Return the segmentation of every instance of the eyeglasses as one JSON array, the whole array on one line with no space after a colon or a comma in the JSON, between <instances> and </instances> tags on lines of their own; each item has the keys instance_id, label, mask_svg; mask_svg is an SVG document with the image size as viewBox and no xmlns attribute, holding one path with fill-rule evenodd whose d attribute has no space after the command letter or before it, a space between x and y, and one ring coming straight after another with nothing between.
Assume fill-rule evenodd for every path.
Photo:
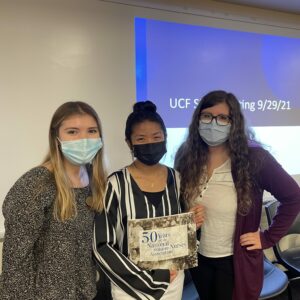
<instances>
[{"instance_id":1,"label":"eyeglasses","mask_svg":"<svg viewBox=\"0 0 300 300\"><path fill-rule=\"evenodd\" d=\"M209 113L204 112L200 114L200 122L204 124L209 124L211 123L213 119L215 119L217 124L221 126L225 126L231 123L231 117L227 115L220 114L216 116L214 116L210 113Z\"/></svg>"}]
</instances>

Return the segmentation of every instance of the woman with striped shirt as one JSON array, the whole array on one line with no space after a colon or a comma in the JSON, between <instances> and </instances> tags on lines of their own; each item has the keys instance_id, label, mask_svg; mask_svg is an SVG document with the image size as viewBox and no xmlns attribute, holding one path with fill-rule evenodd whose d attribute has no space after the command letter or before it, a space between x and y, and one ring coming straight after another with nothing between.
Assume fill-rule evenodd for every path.
<instances>
[{"instance_id":1,"label":"woman with striped shirt","mask_svg":"<svg viewBox=\"0 0 300 300\"><path fill-rule=\"evenodd\" d=\"M174 170L158 163L166 152L166 128L162 119L156 111L156 106L150 101L136 103L132 112L127 119L125 133L127 143L135 159L132 164L110 175L108 179L103 213L96 215L94 241L94 255L99 265L112 281L112 299L164 299L181 300L184 277L183 271L169 270L162 269L149 271L141 269L128 258L128 243L127 220L132 219L151 218L181 213L179 197L179 180L178 173ZM198 206L195 210L195 220L199 226L203 220L203 213L202 208Z\"/></svg>"}]
</instances>

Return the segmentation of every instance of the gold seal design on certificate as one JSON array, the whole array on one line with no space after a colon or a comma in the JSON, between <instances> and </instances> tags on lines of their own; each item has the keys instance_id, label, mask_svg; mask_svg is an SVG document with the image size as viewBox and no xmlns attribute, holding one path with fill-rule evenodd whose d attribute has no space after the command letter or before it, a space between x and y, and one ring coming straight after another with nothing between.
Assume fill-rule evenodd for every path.
<instances>
[{"instance_id":1,"label":"gold seal design on certificate","mask_svg":"<svg viewBox=\"0 0 300 300\"><path fill-rule=\"evenodd\" d=\"M197 266L196 224L194 222L193 217L193 213L183 213L174 215L154 218L142 219L128 220L128 250L129 258L140 267L144 269L175 269L179 270Z\"/></svg>"}]
</instances>

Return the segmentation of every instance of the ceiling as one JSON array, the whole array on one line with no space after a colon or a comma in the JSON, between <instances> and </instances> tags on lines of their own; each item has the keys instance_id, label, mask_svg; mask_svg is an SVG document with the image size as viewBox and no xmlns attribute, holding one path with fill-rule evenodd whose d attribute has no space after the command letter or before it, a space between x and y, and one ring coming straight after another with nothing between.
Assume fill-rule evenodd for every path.
<instances>
[{"instance_id":1,"label":"ceiling","mask_svg":"<svg viewBox=\"0 0 300 300\"><path fill-rule=\"evenodd\" d=\"M99 1L120 3L127 4L131 4L136 6L155 7L159 6L162 7L169 7L173 6L177 8L177 9L182 8L186 9L187 8L194 9L214 7L218 7L218 4L227 4L233 6L239 6L244 9L251 8L256 8L265 10L271 13L274 12L274 13L278 12L292 14L297 18L296 21L300 22L300 0L99 0ZM297 19L299 14L299 20Z\"/></svg>"},{"instance_id":2,"label":"ceiling","mask_svg":"<svg viewBox=\"0 0 300 300\"><path fill-rule=\"evenodd\" d=\"M298 0L215 0L213 1L219 2L230 3L239 5L246 6L256 7L264 9L278 11L296 14L300 14L300 1Z\"/></svg>"}]
</instances>

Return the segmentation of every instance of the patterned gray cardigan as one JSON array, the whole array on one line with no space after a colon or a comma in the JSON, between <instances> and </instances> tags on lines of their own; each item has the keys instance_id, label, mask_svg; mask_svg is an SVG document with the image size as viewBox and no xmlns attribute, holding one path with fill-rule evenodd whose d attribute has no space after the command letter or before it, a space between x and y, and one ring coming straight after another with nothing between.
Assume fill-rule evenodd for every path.
<instances>
[{"instance_id":1,"label":"patterned gray cardigan","mask_svg":"<svg viewBox=\"0 0 300 300\"><path fill-rule=\"evenodd\" d=\"M53 205L56 193L56 187L53 174L44 167L36 167L25 174L15 183L5 198L3 206L3 214L5 218L5 232L3 248L3 265L0 283L0 299L53 299L69 300L82 299L93 299L96 294L96 270L92 258L92 241L94 212L85 204L90 192L88 187L74 189L77 208L77 215L74 219L63 222L59 222L52 217Z\"/></svg>"}]
</instances>

